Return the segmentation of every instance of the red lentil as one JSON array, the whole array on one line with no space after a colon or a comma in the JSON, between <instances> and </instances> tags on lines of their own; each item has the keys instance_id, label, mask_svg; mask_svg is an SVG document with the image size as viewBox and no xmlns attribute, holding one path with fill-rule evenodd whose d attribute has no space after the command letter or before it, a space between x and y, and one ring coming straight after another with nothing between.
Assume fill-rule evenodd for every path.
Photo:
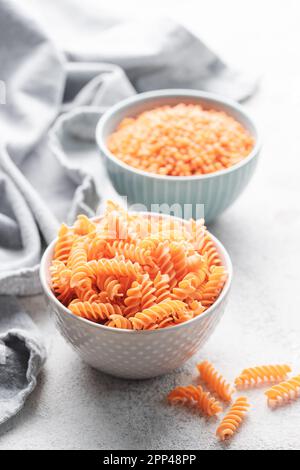
<instances>
[{"instance_id":1,"label":"red lentil","mask_svg":"<svg viewBox=\"0 0 300 470\"><path fill-rule=\"evenodd\" d=\"M118 129L108 138L108 148L115 156L127 164L138 169L157 174L173 176L186 176L216 172L236 164L249 155L254 145L254 140L247 130L232 117L224 112L211 109L204 109L201 105L185 104L181 103L175 106L163 106L144 112L135 118L126 118L119 124Z\"/></svg>"}]
</instances>

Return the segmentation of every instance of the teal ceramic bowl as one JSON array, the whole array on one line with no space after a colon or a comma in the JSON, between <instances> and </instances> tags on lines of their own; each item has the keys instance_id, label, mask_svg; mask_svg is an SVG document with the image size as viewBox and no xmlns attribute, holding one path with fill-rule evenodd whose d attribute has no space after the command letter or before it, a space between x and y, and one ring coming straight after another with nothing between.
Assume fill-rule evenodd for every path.
<instances>
[{"instance_id":1,"label":"teal ceramic bowl","mask_svg":"<svg viewBox=\"0 0 300 470\"><path fill-rule=\"evenodd\" d=\"M161 212L187 218L196 218L204 217L207 223L211 222L234 202L247 186L255 170L261 146L257 128L248 114L240 105L217 95L191 90L159 90L136 95L120 102L108 110L101 118L96 129L96 140L103 158L112 183L117 192L122 196L126 196L128 204L144 211ZM145 172L134 168L122 162L109 151L106 144L108 136L115 131L121 121L126 117L134 117L144 111L163 105L175 105L179 103L189 103L200 104L204 107L224 111L233 117L245 127L254 138L255 145L251 153L239 163L225 170L210 174L181 177L163 176Z\"/></svg>"}]
</instances>

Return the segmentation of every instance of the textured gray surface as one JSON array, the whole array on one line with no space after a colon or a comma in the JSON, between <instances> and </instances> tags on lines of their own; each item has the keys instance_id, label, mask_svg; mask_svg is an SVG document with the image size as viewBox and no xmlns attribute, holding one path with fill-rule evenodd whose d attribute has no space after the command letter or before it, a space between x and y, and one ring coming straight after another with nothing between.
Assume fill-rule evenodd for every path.
<instances>
[{"instance_id":1,"label":"textured gray surface","mask_svg":"<svg viewBox=\"0 0 300 470\"><path fill-rule=\"evenodd\" d=\"M218 329L202 351L182 370L163 378L142 382L128 382L110 378L92 370L80 362L55 331L47 317L43 302L38 298L23 300L35 312L33 317L44 333L49 347L49 357L38 386L20 414L0 428L0 448L39 448L128 449L132 448L155 449L224 448L216 442L213 434L216 426L185 410L170 408L163 402L164 396L173 385L189 383L197 359L206 358L213 360L230 380L245 366L263 362L286 361L291 362L296 373L300 373L299 256L300 212L299 203L299 179L300 65L298 59L300 32L298 26L299 2L290 0L269 2L228 0L228 2L191 0L189 4L171 1L164 2L173 6L172 12L198 30L218 48L231 54L232 58L246 65L254 64L265 72L259 94L247 105L260 124L265 142L261 161L255 178L237 204L219 219L212 229L229 250L235 269L235 277L230 303L226 314ZM300 403L272 412L267 409L262 391L253 391L248 393L253 409L241 431L227 448L238 449L300 449ZM223 19L232 6L236 12Z\"/></svg>"}]
</instances>

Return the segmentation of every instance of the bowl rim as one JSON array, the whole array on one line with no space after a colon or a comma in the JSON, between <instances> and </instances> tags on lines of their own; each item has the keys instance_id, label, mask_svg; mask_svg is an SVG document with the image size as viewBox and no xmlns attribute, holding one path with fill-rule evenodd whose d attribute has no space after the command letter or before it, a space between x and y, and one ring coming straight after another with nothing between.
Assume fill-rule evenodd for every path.
<instances>
[{"instance_id":1,"label":"bowl rim","mask_svg":"<svg viewBox=\"0 0 300 470\"><path fill-rule=\"evenodd\" d=\"M219 176L225 175L237 170L247 164L254 158L259 155L262 144L259 131L250 114L238 103L234 101L217 94L202 91L185 89L164 89L140 93L120 101L111 107L102 115L97 124L95 132L95 136L96 142L103 154L116 165L127 171L141 176L159 180L172 181L193 181L204 180ZM103 129L107 122L117 113L125 108L129 108L140 102L147 101L162 97L179 97L198 98L210 101L213 103L223 104L243 117L250 125L254 130L255 145L250 153L238 163L226 169L217 171L212 173L187 176L174 176L157 174L138 169L127 164L115 156L108 148L103 136Z\"/></svg>"},{"instance_id":2,"label":"bowl rim","mask_svg":"<svg viewBox=\"0 0 300 470\"><path fill-rule=\"evenodd\" d=\"M162 334L166 331L175 331L181 328L187 328L194 322L202 320L209 316L222 302L226 298L232 284L233 270L231 259L225 247L215 236L208 232L215 244L219 252L223 257L225 262L224 264L227 271L227 278L224 286L219 296L212 306L209 307L204 313L185 322L177 325L154 330L132 330L116 328L111 327L96 323L84 318L75 315L56 298L47 280L47 262L51 252L51 258L57 238L54 239L47 247L42 257L40 265L40 279L43 290L48 299L60 309L70 318L75 321L79 321L89 325L97 330L109 331L115 334L147 335L154 334ZM182 221L189 223L186 220L176 217L164 214L153 212L138 212L132 211L131 214L133 214L157 216L165 218L170 217L173 219ZM101 219L101 215L91 218L91 220L96 221Z\"/></svg>"}]
</instances>

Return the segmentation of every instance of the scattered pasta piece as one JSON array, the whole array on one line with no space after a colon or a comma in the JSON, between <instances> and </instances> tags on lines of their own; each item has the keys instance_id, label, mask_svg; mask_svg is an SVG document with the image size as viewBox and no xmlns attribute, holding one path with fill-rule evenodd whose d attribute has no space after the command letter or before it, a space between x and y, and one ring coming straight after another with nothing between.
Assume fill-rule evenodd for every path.
<instances>
[{"instance_id":1,"label":"scattered pasta piece","mask_svg":"<svg viewBox=\"0 0 300 470\"><path fill-rule=\"evenodd\" d=\"M202 379L204 380L211 391L217 393L220 399L230 402L232 398L234 391L233 387L223 378L221 374L219 374L211 363L207 361L205 361L197 365L197 367Z\"/></svg>"},{"instance_id":2,"label":"scattered pasta piece","mask_svg":"<svg viewBox=\"0 0 300 470\"><path fill-rule=\"evenodd\" d=\"M247 130L236 120L224 112L212 109L206 109L198 104L187 104L181 103L175 106L164 106L143 112L135 118L125 118L119 125L117 130L109 136L107 144L110 151L118 158L127 164L138 169L157 174L173 176L186 176L211 173L225 169L239 162L249 155L254 146L254 140Z\"/></svg>"},{"instance_id":3,"label":"scattered pasta piece","mask_svg":"<svg viewBox=\"0 0 300 470\"><path fill-rule=\"evenodd\" d=\"M227 414L226 414L221 423L217 429L216 434L219 439L223 441L233 436L241 424L248 410L249 406L250 406L246 397L239 397L234 403Z\"/></svg>"},{"instance_id":4,"label":"scattered pasta piece","mask_svg":"<svg viewBox=\"0 0 300 470\"><path fill-rule=\"evenodd\" d=\"M202 314L216 301L222 291L227 275L215 245L202 220L186 222L182 220L170 217L130 214L113 202L109 200L103 217L93 221L84 215L79 215L72 228L63 224L59 232L50 269L53 293L74 315L113 328L141 330L152 330L174 326L192 319Z\"/></svg>"},{"instance_id":5,"label":"scattered pasta piece","mask_svg":"<svg viewBox=\"0 0 300 470\"><path fill-rule=\"evenodd\" d=\"M297 400L300 396L300 374L299 376L294 377L289 380L274 386L265 392L268 400L268 404L271 408L275 408L279 406L284 405L294 400Z\"/></svg>"},{"instance_id":6,"label":"scattered pasta piece","mask_svg":"<svg viewBox=\"0 0 300 470\"><path fill-rule=\"evenodd\" d=\"M287 373L291 372L291 368L287 365L271 365L261 366L245 369L235 380L235 384L238 390L245 389L255 387L260 385L284 381L287 377Z\"/></svg>"},{"instance_id":7,"label":"scattered pasta piece","mask_svg":"<svg viewBox=\"0 0 300 470\"><path fill-rule=\"evenodd\" d=\"M216 415L222 411L222 408L220 404L215 398L211 396L209 392L204 392L201 386L188 385L190 386L180 386L171 391L167 397L170 404L179 404L196 407L198 409L204 414L210 417Z\"/></svg>"}]
</instances>

